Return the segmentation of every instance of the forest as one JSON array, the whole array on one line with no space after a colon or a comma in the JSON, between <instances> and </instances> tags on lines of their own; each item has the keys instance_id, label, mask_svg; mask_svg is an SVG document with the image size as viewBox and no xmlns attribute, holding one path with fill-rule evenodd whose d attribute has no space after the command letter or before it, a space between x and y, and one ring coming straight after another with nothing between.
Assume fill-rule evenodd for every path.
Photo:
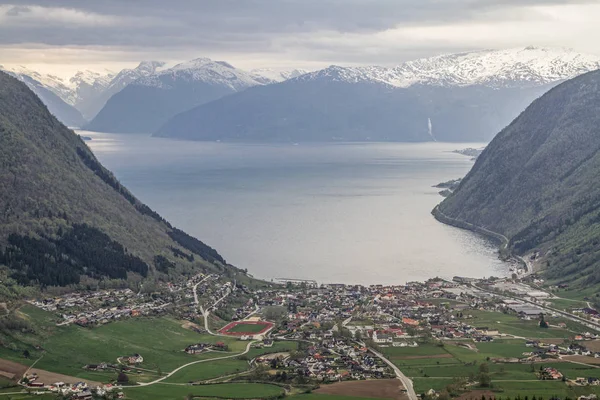
<instances>
[{"instance_id":1,"label":"forest","mask_svg":"<svg viewBox=\"0 0 600 400\"><path fill-rule=\"evenodd\" d=\"M36 284L43 287L50 286L64 286L79 283L81 275L87 275L93 278L127 279L127 272L134 272L147 277L149 266L139 258L128 253L123 246L98 229L85 224L75 224L71 229L64 231L60 228L56 238L23 236L14 233L9 236L7 249L0 253L0 264L5 264L12 272L11 276L21 284L26 285Z\"/></svg>"}]
</instances>

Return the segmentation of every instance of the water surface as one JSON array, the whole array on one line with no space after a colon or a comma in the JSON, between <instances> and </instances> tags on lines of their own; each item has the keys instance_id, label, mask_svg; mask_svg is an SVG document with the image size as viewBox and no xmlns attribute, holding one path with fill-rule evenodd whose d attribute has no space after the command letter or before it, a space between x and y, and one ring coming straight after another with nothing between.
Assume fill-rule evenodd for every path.
<instances>
[{"instance_id":1,"label":"water surface","mask_svg":"<svg viewBox=\"0 0 600 400\"><path fill-rule=\"evenodd\" d=\"M438 223L429 212L442 198L433 184L464 176L473 165L468 157L451 153L456 148L482 146L477 144L422 143L418 144L392 143L265 145L178 141L141 135L122 135L82 132L93 139L88 144L100 160L138 197L174 224L216 248L228 261L262 278L291 278L314 279L323 282L364 283L401 283L438 276L449 278L455 275L478 277L507 275L507 266L498 260L495 246L478 235Z\"/></svg>"}]
</instances>

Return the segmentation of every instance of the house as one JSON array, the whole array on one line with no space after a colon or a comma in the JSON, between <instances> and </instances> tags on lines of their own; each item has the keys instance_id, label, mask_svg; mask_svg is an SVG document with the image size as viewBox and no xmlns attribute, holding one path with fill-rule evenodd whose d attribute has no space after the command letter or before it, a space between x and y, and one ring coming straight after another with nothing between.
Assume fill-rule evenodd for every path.
<instances>
[{"instance_id":1,"label":"house","mask_svg":"<svg viewBox=\"0 0 600 400\"><path fill-rule=\"evenodd\" d=\"M84 391L77 393L73 394L72 399L81 400L90 400L94 397L92 397L92 393L88 390L84 390Z\"/></svg>"},{"instance_id":2,"label":"house","mask_svg":"<svg viewBox=\"0 0 600 400\"><path fill-rule=\"evenodd\" d=\"M264 339L263 342L263 346L266 347L272 347L274 342L272 339Z\"/></svg>"},{"instance_id":3,"label":"house","mask_svg":"<svg viewBox=\"0 0 600 400\"><path fill-rule=\"evenodd\" d=\"M381 331L377 331L377 330L373 332L373 334L372 338L374 342L379 344L386 343L392 343L394 338L390 335Z\"/></svg>"},{"instance_id":4,"label":"house","mask_svg":"<svg viewBox=\"0 0 600 400\"><path fill-rule=\"evenodd\" d=\"M130 364L137 364L142 363L144 359L143 358L141 355L136 353L137 354L135 354L131 356L125 357L125 360Z\"/></svg>"},{"instance_id":5,"label":"house","mask_svg":"<svg viewBox=\"0 0 600 400\"><path fill-rule=\"evenodd\" d=\"M206 350L208 346L207 344L203 343L199 343L191 345L190 345L186 347L184 351L188 354L198 354Z\"/></svg>"}]
</instances>

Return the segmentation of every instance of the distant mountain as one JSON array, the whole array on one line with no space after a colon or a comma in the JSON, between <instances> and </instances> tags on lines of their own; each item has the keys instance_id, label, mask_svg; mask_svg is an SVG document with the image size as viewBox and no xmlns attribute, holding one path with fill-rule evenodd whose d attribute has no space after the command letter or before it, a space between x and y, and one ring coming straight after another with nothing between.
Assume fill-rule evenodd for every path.
<instances>
[{"instance_id":1,"label":"distant mountain","mask_svg":"<svg viewBox=\"0 0 600 400\"><path fill-rule=\"evenodd\" d=\"M174 115L197 106L249 87L262 84L255 80L247 73L237 69L225 62L211 60L207 58L200 58L191 61L179 64L171 68L157 71L133 82L111 97L96 117L87 125L86 129L99 131L128 133L143 132L153 132Z\"/></svg>"},{"instance_id":2,"label":"distant mountain","mask_svg":"<svg viewBox=\"0 0 600 400\"><path fill-rule=\"evenodd\" d=\"M544 86L522 89L510 88L499 90L481 85L451 88L440 86L414 85L407 88L399 88L365 73L362 69L333 66L326 69L300 76L278 84L252 88L195 108L174 117L156 132L156 136L201 140L272 141L458 141L486 141L512 117L525 108L530 100L544 93L549 88Z\"/></svg>"},{"instance_id":3,"label":"distant mountain","mask_svg":"<svg viewBox=\"0 0 600 400\"><path fill-rule=\"evenodd\" d=\"M258 87L220 99L216 102L202 105L174 117L158 131L156 135L199 140L301 141L314 140L386 140L398 141L431 140L464 142L469 141L489 141L497 131L504 127L533 100L561 81L600 67L600 57L583 55L570 50L529 48L487 51L442 56L408 62L394 68L376 67L345 67L335 66L302 75L265 88Z\"/></svg>"},{"instance_id":4,"label":"distant mountain","mask_svg":"<svg viewBox=\"0 0 600 400\"><path fill-rule=\"evenodd\" d=\"M459 87L481 85L498 89L541 86L569 79L586 72L592 71L600 68L600 56L582 54L570 49L527 47L503 50L491 50L445 55L405 62L395 68L366 67L357 69L371 78L383 81L398 87L407 87L417 84L450 87Z\"/></svg>"},{"instance_id":5,"label":"distant mountain","mask_svg":"<svg viewBox=\"0 0 600 400\"><path fill-rule=\"evenodd\" d=\"M509 249L518 254L534 258L537 266L552 280L587 285L600 283L600 186L598 182L600 171L600 71L595 71L575 78L559 85L534 102L506 128L500 132L477 159L473 168L451 195L441 203L435 213L441 220L463 226L467 223L505 235L510 240Z\"/></svg>"},{"instance_id":6,"label":"distant mountain","mask_svg":"<svg viewBox=\"0 0 600 400\"><path fill-rule=\"evenodd\" d=\"M73 127L82 127L86 122L84 118L80 112L57 95L56 92L62 90L63 86L62 79L55 77L48 77L22 67L5 69L0 65L0 70L4 70L9 74L22 81L39 97L48 108L51 113L60 121L66 125ZM64 86L64 92L67 91L66 86ZM36 80L34 77L41 79L41 81Z\"/></svg>"},{"instance_id":7,"label":"distant mountain","mask_svg":"<svg viewBox=\"0 0 600 400\"><path fill-rule=\"evenodd\" d=\"M139 79L147 77L155 73L161 67L165 64L159 61L143 61L135 69L124 69L115 75L105 76L111 79L95 80L91 91L81 93L76 103L76 107L81 111L88 120L92 120L105 105L110 98L131 83ZM76 88L85 88L87 85L78 84Z\"/></svg>"},{"instance_id":8,"label":"distant mountain","mask_svg":"<svg viewBox=\"0 0 600 400\"><path fill-rule=\"evenodd\" d=\"M230 268L215 250L174 227L137 199L107 170L98 161L81 138L54 118L36 95L22 82L0 71L0 195L0 272L5 296L6 288L24 285L85 287L95 281L110 279L118 280L127 279L137 283L144 278L192 272L197 268L222 271Z\"/></svg>"},{"instance_id":9,"label":"distant mountain","mask_svg":"<svg viewBox=\"0 0 600 400\"><path fill-rule=\"evenodd\" d=\"M266 68L262 68L260 69L254 69L250 71L250 74L254 80L263 84L267 84L283 82L283 81L297 77L304 74L308 73L308 71L302 69L284 70L278 70Z\"/></svg>"},{"instance_id":10,"label":"distant mountain","mask_svg":"<svg viewBox=\"0 0 600 400\"><path fill-rule=\"evenodd\" d=\"M92 119L103 105L97 106L101 98L106 91L116 74L109 71L102 73L87 70L77 72L69 81L72 92L72 100L71 104L78 109L87 120Z\"/></svg>"},{"instance_id":11,"label":"distant mountain","mask_svg":"<svg viewBox=\"0 0 600 400\"><path fill-rule=\"evenodd\" d=\"M75 99L72 86L68 81L58 76L50 74L41 73L25 66L19 65L14 65L12 66L0 66L1 70L8 72L17 77L28 77L38 82L42 86L49 90L62 99L66 103L70 105L75 105Z\"/></svg>"},{"instance_id":12,"label":"distant mountain","mask_svg":"<svg viewBox=\"0 0 600 400\"><path fill-rule=\"evenodd\" d=\"M406 141L421 141L430 140L427 128L427 116L420 104L420 99L411 92L397 90L386 83L366 81L349 82L339 79L329 79L333 74L346 72L343 68L334 67L320 72L324 79L306 79L306 75L277 84L253 87L237 94L225 97L175 116L155 134L160 136L199 140L280 141L392 140L404 131Z\"/></svg>"}]
</instances>

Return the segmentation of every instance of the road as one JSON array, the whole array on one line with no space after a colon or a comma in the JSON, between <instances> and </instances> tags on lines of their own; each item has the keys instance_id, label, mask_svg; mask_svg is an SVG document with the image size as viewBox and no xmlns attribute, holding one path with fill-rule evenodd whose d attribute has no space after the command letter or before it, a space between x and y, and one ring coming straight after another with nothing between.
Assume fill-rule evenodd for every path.
<instances>
[{"instance_id":1,"label":"road","mask_svg":"<svg viewBox=\"0 0 600 400\"><path fill-rule=\"evenodd\" d=\"M200 284L204 282L211 277L212 277L212 274L209 274L203 279L194 285L193 288L194 302L197 307L199 303L197 292L197 288Z\"/></svg>"},{"instance_id":2,"label":"road","mask_svg":"<svg viewBox=\"0 0 600 400\"><path fill-rule=\"evenodd\" d=\"M188 363L181 366L172 371L166 375L162 377L151 382L144 383L140 383L136 386L132 386L132 388L136 387L149 386L160 382L168 378L179 371L191 365L207 362L233 358L246 354L250 351L251 345L256 342L253 341L248 343L244 352L221 357L199 360Z\"/></svg>"},{"instance_id":3,"label":"road","mask_svg":"<svg viewBox=\"0 0 600 400\"><path fill-rule=\"evenodd\" d=\"M502 242L501 249L507 249L510 240L504 235L490 230L484 227L479 226L460 220L448 216L441 211L437 205L432 212L434 216L437 214L448 221L454 221L456 224L451 224L445 221L440 221L452 225L461 229L468 229L481 234L498 239ZM520 261L526 267L526 272L521 276L526 276L533 273L533 264L529 261L518 255L510 253L512 257Z\"/></svg>"},{"instance_id":4,"label":"road","mask_svg":"<svg viewBox=\"0 0 600 400\"><path fill-rule=\"evenodd\" d=\"M407 391L407 396L408 394L410 400L417 400L417 396L414 390L412 381L401 372L400 369L384 356L382 354L371 348L369 350L393 369L395 373L397 378L401 381Z\"/></svg>"}]
</instances>

